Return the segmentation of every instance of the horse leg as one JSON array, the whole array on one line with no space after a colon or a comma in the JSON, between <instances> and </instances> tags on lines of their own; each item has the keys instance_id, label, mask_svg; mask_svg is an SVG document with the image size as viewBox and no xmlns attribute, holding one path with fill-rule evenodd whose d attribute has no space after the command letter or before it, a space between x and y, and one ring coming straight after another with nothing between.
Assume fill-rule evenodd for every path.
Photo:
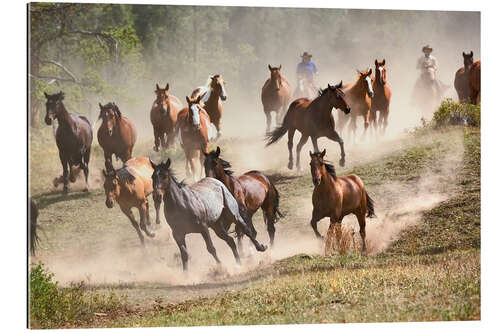
<instances>
[{"instance_id":1,"label":"horse leg","mask_svg":"<svg viewBox=\"0 0 500 333\"><path fill-rule=\"evenodd\" d=\"M148 225L150 225L149 216L149 205L147 201L147 200L141 204L139 208L140 218L140 227L146 234L148 236L152 238L155 237L155 233L149 231L148 229Z\"/></svg>"},{"instance_id":2,"label":"horse leg","mask_svg":"<svg viewBox=\"0 0 500 333\"><path fill-rule=\"evenodd\" d=\"M237 225L236 224L235 229L237 240L237 246L239 250L239 251L243 253L243 246L242 239L244 234L239 225Z\"/></svg>"},{"instance_id":3,"label":"horse leg","mask_svg":"<svg viewBox=\"0 0 500 333\"><path fill-rule=\"evenodd\" d=\"M217 263L218 264L220 264L221 263L216 253L216 250L212 242L210 234L208 228L205 226L201 226L201 232L200 232L206 244L207 251L213 256Z\"/></svg>"},{"instance_id":4,"label":"horse leg","mask_svg":"<svg viewBox=\"0 0 500 333\"><path fill-rule=\"evenodd\" d=\"M330 139L336 142L340 145L341 153L341 158L339 161L339 165L343 167L345 166L345 158L344 143L343 139L340 136L337 131L334 130L332 136L331 135Z\"/></svg>"},{"instance_id":5,"label":"horse leg","mask_svg":"<svg viewBox=\"0 0 500 333\"><path fill-rule=\"evenodd\" d=\"M356 215L360 229L360 231L359 231L362 241L362 254L365 255L366 255L366 244L365 240L366 234L365 230L366 222L366 212L361 211L357 213L356 214Z\"/></svg>"},{"instance_id":6,"label":"horse leg","mask_svg":"<svg viewBox=\"0 0 500 333\"><path fill-rule=\"evenodd\" d=\"M266 133L269 133L270 132L271 120L271 112L269 111L265 111L266 121Z\"/></svg>"},{"instance_id":7,"label":"horse leg","mask_svg":"<svg viewBox=\"0 0 500 333\"><path fill-rule=\"evenodd\" d=\"M69 164L67 160L60 151L59 153L60 159L63 169L63 177L62 175L63 181L63 192L64 194L68 193L68 182L69 182L68 178L69 172L68 168L70 168Z\"/></svg>"},{"instance_id":8,"label":"horse leg","mask_svg":"<svg viewBox=\"0 0 500 333\"><path fill-rule=\"evenodd\" d=\"M131 210L130 207L125 208L125 207L120 206L120 207L122 211L129 219L132 225L136 231L140 240L142 246L144 247L145 243L144 242L144 238L138 224L135 219Z\"/></svg>"},{"instance_id":9,"label":"horse leg","mask_svg":"<svg viewBox=\"0 0 500 333\"><path fill-rule=\"evenodd\" d=\"M383 117L380 118L383 118L378 120L380 120L379 127L381 131L381 135L385 135L386 129L388 125L388 124L389 106L387 106L383 114ZM382 125L382 121L383 119L383 123Z\"/></svg>"},{"instance_id":10,"label":"horse leg","mask_svg":"<svg viewBox=\"0 0 500 333\"><path fill-rule=\"evenodd\" d=\"M90 147L89 150L85 152L84 159L84 160L81 167L82 167L83 171L84 171L85 179L86 186L84 190L82 191L87 192L88 192L89 188L88 181L89 172L89 168L90 152Z\"/></svg>"},{"instance_id":11,"label":"horse leg","mask_svg":"<svg viewBox=\"0 0 500 333\"><path fill-rule=\"evenodd\" d=\"M227 232L223 227L223 223L221 219L213 228L213 229L217 236L226 242L231 249L235 258L236 261L239 265L241 262L240 257L235 243L233 238L227 234Z\"/></svg>"},{"instance_id":12,"label":"horse leg","mask_svg":"<svg viewBox=\"0 0 500 333\"><path fill-rule=\"evenodd\" d=\"M187 271L188 269L188 255L186 246L185 241L185 234L173 233L174 240L175 240L179 248L181 255L182 263L183 267L183 271Z\"/></svg>"},{"instance_id":13,"label":"horse leg","mask_svg":"<svg viewBox=\"0 0 500 333\"><path fill-rule=\"evenodd\" d=\"M364 130L362 135L362 139L364 142L366 135L367 131L370 124L370 110L369 110L364 114L363 119L364 117Z\"/></svg>"},{"instance_id":14,"label":"horse leg","mask_svg":"<svg viewBox=\"0 0 500 333\"><path fill-rule=\"evenodd\" d=\"M158 194L154 191L153 192L153 199L155 208L156 216L156 224L160 224L160 210L162 198L162 195Z\"/></svg>"},{"instance_id":15,"label":"horse leg","mask_svg":"<svg viewBox=\"0 0 500 333\"><path fill-rule=\"evenodd\" d=\"M172 146L174 145L175 135L174 130L170 131L172 132L166 134L167 136L167 140L166 144L167 148Z\"/></svg>"},{"instance_id":16,"label":"horse leg","mask_svg":"<svg viewBox=\"0 0 500 333\"><path fill-rule=\"evenodd\" d=\"M275 232L275 227L274 225L276 221L276 217L274 213L274 209L271 205L267 205L272 207L265 208L264 210L264 207L262 207L263 215L265 224L266 224L269 237L270 241L270 245L272 248L274 244Z\"/></svg>"},{"instance_id":17,"label":"horse leg","mask_svg":"<svg viewBox=\"0 0 500 333\"><path fill-rule=\"evenodd\" d=\"M312 228L317 238L321 239L324 237L318 232L317 228L317 224L320 219L319 215L317 211L313 209L312 216L312 218L310 222Z\"/></svg>"},{"instance_id":18,"label":"horse leg","mask_svg":"<svg viewBox=\"0 0 500 333\"><path fill-rule=\"evenodd\" d=\"M191 152L185 147L184 146L185 158L185 164L186 176L187 178L191 178L192 176L192 170L190 164L191 163L190 160Z\"/></svg>"},{"instance_id":19,"label":"horse leg","mask_svg":"<svg viewBox=\"0 0 500 333\"><path fill-rule=\"evenodd\" d=\"M357 128L356 121L356 116L352 115L351 115L349 124L350 142L354 144L355 142L355 137Z\"/></svg>"},{"instance_id":20,"label":"horse leg","mask_svg":"<svg viewBox=\"0 0 500 333\"><path fill-rule=\"evenodd\" d=\"M293 168L293 142L294 134L296 129L295 128L291 128L289 129L288 130L288 144L289 156L288 169L292 170Z\"/></svg>"},{"instance_id":21,"label":"horse leg","mask_svg":"<svg viewBox=\"0 0 500 333\"><path fill-rule=\"evenodd\" d=\"M199 154L199 158L200 166L200 179L205 178L203 177L204 169L205 154L203 154L200 150ZM208 154L208 146L206 150Z\"/></svg>"},{"instance_id":22,"label":"horse leg","mask_svg":"<svg viewBox=\"0 0 500 333\"><path fill-rule=\"evenodd\" d=\"M227 207L228 207L226 202L224 210L223 208L223 213L228 221L227 225L230 225L230 223L234 223L236 227L239 225L244 234L249 237L252 242L256 248L260 252L264 252L267 247L259 243L256 239L254 234L255 230L252 224L248 225L243 219L240 214L234 215L230 211Z\"/></svg>"},{"instance_id":23,"label":"horse leg","mask_svg":"<svg viewBox=\"0 0 500 333\"><path fill-rule=\"evenodd\" d=\"M158 128L154 127L153 126L154 136L154 143L153 150L157 152L159 151L160 139L160 132Z\"/></svg>"},{"instance_id":24,"label":"horse leg","mask_svg":"<svg viewBox=\"0 0 500 333\"><path fill-rule=\"evenodd\" d=\"M303 146L307 141L309 137L303 133L296 147L296 167L298 171L301 171L300 160L300 156L301 150Z\"/></svg>"}]
</instances>

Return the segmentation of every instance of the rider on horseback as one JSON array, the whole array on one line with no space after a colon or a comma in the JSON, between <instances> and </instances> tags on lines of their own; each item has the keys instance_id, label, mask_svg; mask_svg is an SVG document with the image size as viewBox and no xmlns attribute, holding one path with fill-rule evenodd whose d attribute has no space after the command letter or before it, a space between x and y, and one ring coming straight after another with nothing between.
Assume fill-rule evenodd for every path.
<instances>
[{"instance_id":1,"label":"rider on horseback","mask_svg":"<svg viewBox=\"0 0 500 333\"><path fill-rule=\"evenodd\" d=\"M438 67L437 59L433 56L431 54L433 50L428 44L421 49L424 55L419 58L417 63L417 67L415 67L421 71L420 79L422 83L426 84L430 84L434 86L437 92L443 92L449 87L436 78L436 74Z\"/></svg>"},{"instance_id":2,"label":"rider on horseback","mask_svg":"<svg viewBox=\"0 0 500 333\"><path fill-rule=\"evenodd\" d=\"M316 91L318 90L315 85L313 79L314 75L318 75L318 70L315 64L311 61L312 55L305 51L302 56L302 60L297 66L296 72L297 76L297 83L300 90L302 91L306 90L300 85L306 84Z\"/></svg>"}]
</instances>

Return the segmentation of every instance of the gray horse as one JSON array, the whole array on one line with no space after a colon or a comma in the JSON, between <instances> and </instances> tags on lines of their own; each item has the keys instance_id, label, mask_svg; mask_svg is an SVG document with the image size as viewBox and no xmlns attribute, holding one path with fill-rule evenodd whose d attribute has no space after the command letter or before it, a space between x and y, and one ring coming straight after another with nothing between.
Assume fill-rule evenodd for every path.
<instances>
[{"instance_id":1,"label":"gray horse","mask_svg":"<svg viewBox=\"0 0 500 333\"><path fill-rule=\"evenodd\" d=\"M154 171L152 176L154 191L158 194L162 194L164 202L164 212L166 220L171 228L173 236L180 250L184 272L187 270L188 255L185 240L186 234L195 233L200 233L204 238L208 252L212 255L219 265L220 262L210 236L208 227L213 230L219 238L223 239L230 247L237 262L240 263L240 258L233 238L228 235L229 228L233 223L239 226L251 240L258 251L262 252L266 250L266 246L262 245L255 239L255 235L241 216L246 216L240 209L236 200L222 182L213 178L205 178L190 186L177 181L170 168L171 162L169 158L167 162L156 165L151 161Z\"/></svg>"}]
</instances>

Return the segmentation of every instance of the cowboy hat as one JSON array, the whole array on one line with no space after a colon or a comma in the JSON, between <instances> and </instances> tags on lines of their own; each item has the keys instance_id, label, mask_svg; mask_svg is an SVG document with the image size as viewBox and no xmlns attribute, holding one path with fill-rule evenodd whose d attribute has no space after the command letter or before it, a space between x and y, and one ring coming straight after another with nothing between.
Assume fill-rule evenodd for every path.
<instances>
[{"instance_id":1,"label":"cowboy hat","mask_svg":"<svg viewBox=\"0 0 500 333\"><path fill-rule=\"evenodd\" d=\"M422 52L425 52L427 50L430 52L434 51L433 50L429 45L425 45L422 49Z\"/></svg>"},{"instance_id":2,"label":"cowboy hat","mask_svg":"<svg viewBox=\"0 0 500 333\"><path fill-rule=\"evenodd\" d=\"M307 57L312 57L312 55L305 51L301 56L302 58Z\"/></svg>"}]
</instances>

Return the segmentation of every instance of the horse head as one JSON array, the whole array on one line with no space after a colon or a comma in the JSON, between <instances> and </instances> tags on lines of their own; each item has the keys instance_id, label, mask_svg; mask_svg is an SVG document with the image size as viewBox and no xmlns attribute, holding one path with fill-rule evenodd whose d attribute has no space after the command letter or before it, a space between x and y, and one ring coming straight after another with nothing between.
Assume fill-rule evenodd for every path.
<instances>
[{"instance_id":1,"label":"horse head","mask_svg":"<svg viewBox=\"0 0 500 333\"><path fill-rule=\"evenodd\" d=\"M373 79L372 75L371 77L372 71L371 67L370 69L365 71L361 71L357 70L358 76L359 74L358 82L362 83L364 87L366 92L370 98L372 98L374 94L373 89Z\"/></svg>"},{"instance_id":2,"label":"horse head","mask_svg":"<svg viewBox=\"0 0 500 333\"><path fill-rule=\"evenodd\" d=\"M216 149L217 150L213 150L207 154L208 153L204 153L205 157L204 165L206 177L210 177L220 179L219 177L224 174L231 175L232 171L228 169L232 166L230 163L220 158L221 149L218 145Z\"/></svg>"},{"instance_id":3,"label":"horse head","mask_svg":"<svg viewBox=\"0 0 500 333\"><path fill-rule=\"evenodd\" d=\"M165 88L160 88L158 84L156 84L156 91L155 89L156 98L155 102L156 106L159 110L162 115L169 114L170 112L169 88L169 83L168 82Z\"/></svg>"},{"instance_id":4,"label":"horse head","mask_svg":"<svg viewBox=\"0 0 500 333\"><path fill-rule=\"evenodd\" d=\"M152 179L153 185L153 189L156 195L162 195L164 190L168 187L170 179L170 169L171 161L169 157L166 162L161 162L158 164L153 163L150 158L150 162L153 169Z\"/></svg>"},{"instance_id":5,"label":"horse head","mask_svg":"<svg viewBox=\"0 0 500 333\"><path fill-rule=\"evenodd\" d=\"M473 51L469 51L471 52L468 54L464 52L462 53L464 62L464 69L467 71L469 71L473 63L474 63L473 58Z\"/></svg>"},{"instance_id":6,"label":"horse head","mask_svg":"<svg viewBox=\"0 0 500 333\"><path fill-rule=\"evenodd\" d=\"M210 89L211 87L216 96L220 97L221 100L224 101L227 99L227 96L225 88L226 83L224 79L218 74L215 75L210 77Z\"/></svg>"},{"instance_id":7,"label":"horse head","mask_svg":"<svg viewBox=\"0 0 500 333\"><path fill-rule=\"evenodd\" d=\"M272 66L268 64L268 68L270 71L271 79L271 83L272 83L275 90L280 90L283 84L282 83L282 79L280 71L282 67L280 63L280 66L278 67L272 67Z\"/></svg>"},{"instance_id":8,"label":"horse head","mask_svg":"<svg viewBox=\"0 0 500 333\"><path fill-rule=\"evenodd\" d=\"M309 154L310 153L311 162L310 163L312 180L314 185L316 186L320 184L322 178L325 173L325 168L324 157L326 154L326 149L324 149L321 153L319 152L312 153L310 150Z\"/></svg>"},{"instance_id":9,"label":"horse head","mask_svg":"<svg viewBox=\"0 0 500 333\"><path fill-rule=\"evenodd\" d=\"M109 136L112 136L114 131L115 127L121 118L121 112L118 107L114 102L110 102L103 106L100 102L99 104L100 110L99 118L103 120L103 124L104 122L108 131Z\"/></svg>"},{"instance_id":10,"label":"horse head","mask_svg":"<svg viewBox=\"0 0 500 333\"><path fill-rule=\"evenodd\" d=\"M194 98L190 98L186 95L186 100L188 104L189 116L188 118L193 126L197 129L201 129L200 115L200 111L203 110L203 109L200 103L204 96L205 96L206 92L202 94L201 94Z\"/></svg>"},{"instance_id":11,"label":"horse head","mask_svg":"<svg viewBox=\"0 0 500 333\"><path fill-rule=\"evenodd\" d=\"M336 85L331 86L333 85L328 84L328 93L330 104L337 109L341 109L345 114L349 114L350 112L350 108L345 99L345 95L343 91L341 90L342 86L342 81L340 81L340 83Z\"/></svg>"},{"instance_id":12,"label":"horse head","mask_svg":"<svg viewBox=\"0 0 500 333\"><path fill-rule=\"evenodd\" d=\"M108 208L112 208L115 200L120 194L120 186L118 181L118 177L116 172L112 167L107 170L101 170L104 177L104 187L106 198L106 205Z\"/></svg>"},{"instance_id":13,"label":"horse head","mask_svg":"<svg viewBox=\"0 0 500 333\"><path fill-rule=\"evenodd\" d=\"M379 62L376 58L375 61L375 78L381 85L385 85L387 81L386 76L385 60L384 58L382 62Z\"/></svg>"},{"instance_id":14,"label":"horse head","mask_svg":"<svg viewBox=\"0 0 500 333\"><path fill-rule=\"evenodd\" d=\"M46 105L46 110L45 123L48 125L52 125L52 121L57 118L57 114L59 110L62 105L62 102L64 98L64 93L61 91L58 93L50 95L45 92L44 93L45 96L47 100Z\"/></svg>"}]
</instances>

